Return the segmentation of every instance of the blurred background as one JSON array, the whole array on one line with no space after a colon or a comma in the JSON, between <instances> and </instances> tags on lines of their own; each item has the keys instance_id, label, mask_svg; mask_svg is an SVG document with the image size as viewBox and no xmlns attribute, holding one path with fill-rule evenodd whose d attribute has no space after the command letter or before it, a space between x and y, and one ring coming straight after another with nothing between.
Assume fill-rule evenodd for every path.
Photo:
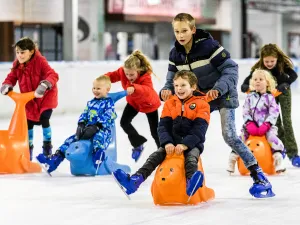
<instances>
[{"instance_id":1,"label":"blurred background","mask_svg":"<svg viewBox=\"0 0 300 225\"><path fill-rule=\"evenodd\" d=\"M0 0L0 61L13 61L14 53L11 47L20 37L27 36L32 38L38 43L40 51L44 54L49 61L68 61L122 60L135 49L140 49L153 60L168 60L168 54L175 41L171 24L172 19L177 13L184 12L192 14L197 19L197 28L207 29L231 54L233 58L254 58L258 56L260 47L267 43L276 43L290 56L296 58L300 57L300 0L50 0Z\"/></svg>"}]
</instances>

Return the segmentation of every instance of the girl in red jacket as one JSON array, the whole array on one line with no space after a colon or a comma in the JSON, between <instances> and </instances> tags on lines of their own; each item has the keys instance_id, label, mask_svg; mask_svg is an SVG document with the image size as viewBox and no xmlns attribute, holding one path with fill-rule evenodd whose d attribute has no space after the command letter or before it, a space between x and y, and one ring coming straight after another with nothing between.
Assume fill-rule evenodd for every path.
<instances>
[{"instance_id":1,"label":"girl in red jacket","mask_svg":"<svg viewBox=\"0 0 300 225\"><path fill-rule=\"evenodd\" d=\"M133 127L132 122L133 118L140 112L145 113L149 123L151 134L155 141L158 148L160 146L157 132L158 122L158 109L161 104L158 94L154 89L151 77L152 68L147 58L139 50L135 50L124 62L124 66L113 72L105 74L110 77L112 83L119 82L120 80L125 91L126 89L128 94L126 98L127 104L121 118L121 126L128 136L130 142L133 147L132 154L132 158L137 162L144 148L143 144L148 140L138 133L136 129Z\"/></svg>"},{"instance_id":2,"label":"girl in red jacket","mask_svg":"<svg viewBox=\"0 0 300 225\"><path fill-rule=\"evenodd\" d=\"M21 94L23 93L35 91L35 98L26 104L26 112L28 127L29 144L30 154L30 159L32 159L33 143L33 129L34 125L42 125L43 131L43 153L48 156L52 154L51 136L52 136L50 124L49 122L53 109L57 107L58 101L57 87L58 75L48 64L46 58L41 55L33 41L27 37L22 38L14 45L16 56L12 69L4 81L0 90L1 94L5 95L10 91L11 91L18 81Z\"/></svg>"}]
</instances>

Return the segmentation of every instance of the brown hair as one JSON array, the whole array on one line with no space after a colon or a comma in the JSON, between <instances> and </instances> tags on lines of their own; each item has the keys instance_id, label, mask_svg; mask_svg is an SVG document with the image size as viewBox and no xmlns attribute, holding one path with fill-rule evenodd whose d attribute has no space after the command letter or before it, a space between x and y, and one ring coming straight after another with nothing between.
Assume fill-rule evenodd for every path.
<instances>
[{"instance_id":1,"label":"brown hair","mask_svg":"<svg viewBox=\"0 0 300 225\"><path fill-rule=\"evenodd\" d=\"M276 66L279 70L280 74L284 72L284 70L286 67L293 68L293 64L291 60L276 44L270 44L272 43L264 45L261 49L259 61L251 68L251 71L255 71L254 70L259 68L263 69L267 69L264 64L263 61L264 58L270 56L274 56L272 57L277 58L277 62Z\"/></svg>"},{"instance_id":2,"label":"brown hair","mask_svg":"<svg viewBox=\"0 0 300 225\"><path fill-rule=\"evenodd\" d=\"M176 72L174 77L173 80L178 80L176 79L181 78L187 80L188 80L189 83L191 87L192 87L196 86L196 90L197 89L197 85L198 81L196 75L191 71L185 70L181 70Z\"/></svg>"},{"instance_id":3,"label":"brown hair","mask_svg":"<svg viewBox=\"0 0 300 225\"><path fill-rule=\"evenodd\" d=\"M193 29L195 26L195 21L194 17L189 14L185 13L181 13L177 14L173 19L172 24L173 26L174 22L181 21L181 22L183 21L188 23L191 29Z\"/></svg>"},{"instance_id":4,"label":"brown hair","mask_svg":"<svg viewBox=\"0 0 300 225\"><path fill-rule=\"evenodd\" d=\"M136 51L132 52L125 61L124 64L124 68L128 69L132 69L137 71L140 75L142 75L148 72L153 74L153 70L151 65L147 57L139 50L134 50Z\"/></svg>"},{"instance_id":5,"label":"brown hair","mask_svg":"<svg viewBox=\"0 0 300 225\"><path fill-rule=\"evenodd\" d=\"M28 37L24 37L22 38L12 46L15 48L17 47L20 48L22 50L27 50L31 51L36 49L37 48L37 44L32 40Z\"/></svg>"},{"instance_id":6,"label":"brown hair","mask_svg":"<svg viewBox=\"0 0 300 225\"><path fill-rule=\"evenodd\" d=\"M274 79L272 75L268 70L260 69L255 69L252 75L252 78L250 80L250 90L255 90L253 83L254 83L253 76L254 78L254 74L263 74L267 82L267 91L271 92L275 89L276 85L276 81Z\"/></svg>"}]
</instances>

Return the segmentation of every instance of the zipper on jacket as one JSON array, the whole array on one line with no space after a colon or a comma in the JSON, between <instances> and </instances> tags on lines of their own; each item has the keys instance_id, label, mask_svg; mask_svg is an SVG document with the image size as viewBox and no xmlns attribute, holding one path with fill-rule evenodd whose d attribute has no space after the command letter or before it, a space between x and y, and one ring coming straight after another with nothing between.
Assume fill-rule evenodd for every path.
<instances>
[{"instance_id":1,"label":"zipper on jacket","mask_svg":"<svg viewBox=\"0 0 300 225\"><path fill-rule=\"evenodd\" d=\"M190 53L186 54L185 61L185 63L187 63L189 67L190 71L192 71L192 69L189 63L188 58L188 54Z\"/></svg>"}]
</instances>

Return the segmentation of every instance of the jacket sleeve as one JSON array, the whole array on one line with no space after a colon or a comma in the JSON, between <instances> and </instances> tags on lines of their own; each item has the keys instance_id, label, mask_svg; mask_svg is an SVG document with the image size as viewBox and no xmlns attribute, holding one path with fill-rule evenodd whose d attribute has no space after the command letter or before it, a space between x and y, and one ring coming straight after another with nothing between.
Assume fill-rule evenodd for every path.
<instances>
[{"instance_id":1,"label":"jacket sleeve","mask_svg":"<svg viewBox=\"0 0 300 225\"><path fill-rule=\"evenodd\" d=\"M112 99L110 98L109 98L106 103L105 110L101 109L101 112L98 112L97 124L98 123L100 123L104 128L108 128L112 126L114 122L115 118L116 120L116 115L114 103ZM104 110L104 114L103 112Z\"/></svg>"},{"instance_id":2,"label":"jacket sleeve","mask_svg":"<svg viewBox=\"0 0 300 225\"><path fill-rule=\"evenodd\" d=\"M248 94L245 100L243 107L243 116L244 124L248 122L246 121L253 121L253 118L252 117L250 103L252 101L250 101L252 94L250 94L252 93Z\"/></svg>"},{"instance_id":3,"label":"jacket sleeve","mask_svg":"<svg viewBox=\"0 0 300 225\"><path fill-rule=\"evenodd\" d=\"M48 89L50 89L56 84L59 79L59 77L57 73L50 67L47 61L44 57L41 57L41 69L43 76L45 79L46 80L52 85L48 87L50 88Z\"/></svg>"},{"instance_id":4,"label":"jacket sleeve","mask_svg":"<svg viewBox=\"0 0 300 225\"><path fill-rule=\"evenodd\" d=\"M250 85L250 80L252 76L252 73L254 72L250 72L250 73L245 79L243 82L243 86L245 83L246 85Z\"/></svg>"},{"instance_id":5,"label":"jacket sleeve","mask_svg":"<svg viewBox=\"0 0 300 225\"><path fill-rule=\"evenodd\" d=\"M81 123L87 124L88 120L88 112L89 106L88 108L89 103L90 102L88 102L82 114L80 115L78 120L78 124Z\"/></svg>"},{"instance_id":6,"label":"jacket sleeve","mask_svg":"<svg viewBox=\"0 0 300 225\"><path fill-rule=\"evenodd\" d=\"M173 79L175 75L175 73L179 70L176 67L174 60L175 48L173 48L170 53L169 55L169 59L168 70L166 78L166 82L164 86L160 92L159 95L161 99L161 91L164 90L171 90L173 95L174 93Z\"/></svg>"},{"instance_id":7,"label":"jacket sleeve","mask_svg":"<svg viewBox=\"0 0 300 225\"><path fill-rule=\"evenodd\" d=\"M109 77L112 83L113 83L117 82L121 80L121 73L123 69L121 66L118 70L111 72L106 73L108 74L104 74Z\"/></svg>"},{"instance_id":8,"label":"jacket sleeve","mask_svg":"<svg viewBox=\"0 0 300 225\"><path fill-rule=\"evenodd\" d=\"M131 85L135 88L133 89L135 89L133 94L131 95L135 96L139 96L147 94L151 94L153 91L154 90L153 85L151 78L151 75L143 75L147 77L139 84L137 84L135 83Z\"/></svg>"},{"instance_id":9,"label":"jacket sleeve","mask_svg":"<svg viewBox=\"0 0 300 225\"><path fill-rule=\"evenodd\" d=\"M15 71L11 70L11 71L7 76L5 80L4 80L2 84L8 84L13 86L13 88L16 84L18 79L16 75Z\"/></svg>"},{"instance_id":10,"label":"jacket sleeve","mask_svg":"<svg viewBox=\"0 0 300 225\"><path fill-rule=\"evenodd\" d=\"M269 113L265 121L265 122L269 122L270 124L275 125L279 115L279 107L273 95L271 94L268 95L269 105Z\"/></svg>"},{"instance_id":11,"label":"jacket sleeve","mask_svg":"<svg viewBox=\"0 0 300 225\"><path fill-rule=\"evenodd\" d=\"M185 145L190 149L194 148L198 143L204 143L205 141L205 137L209 122L210 118L210 107L208 103L204 101L200 101L202 102L200 106L198 108L197 115L196 119L193 120L193 125L191 131L190 129L188 133L183 139L181 143Z\"/></svg>"},{"instance_id":12,"label":"jacket sleeve","mask_svg":"<svg viewBox=\"0 0 300 225\"><path fill-rule=\"evenodd\" d=\"M297 73L291 68L286 68L284 71L289 77L287 81L289 84L292 84L298 77Z\"/></svg>"},{"instance_id":13,"label":"jacket sleeve","mask_svg":"<svg viewBox=\"0 0 300 225\"><path fill-rule=\"evenodd\" d=\"M169 99L164 105L161 117L159 122L158 129L158 133L160 142L160 146L164 148L166 144L170 143L174 144L173 135L172 136L173 121L170 110L167 103L168 103Z\"/></svg>"}]
</instances>

